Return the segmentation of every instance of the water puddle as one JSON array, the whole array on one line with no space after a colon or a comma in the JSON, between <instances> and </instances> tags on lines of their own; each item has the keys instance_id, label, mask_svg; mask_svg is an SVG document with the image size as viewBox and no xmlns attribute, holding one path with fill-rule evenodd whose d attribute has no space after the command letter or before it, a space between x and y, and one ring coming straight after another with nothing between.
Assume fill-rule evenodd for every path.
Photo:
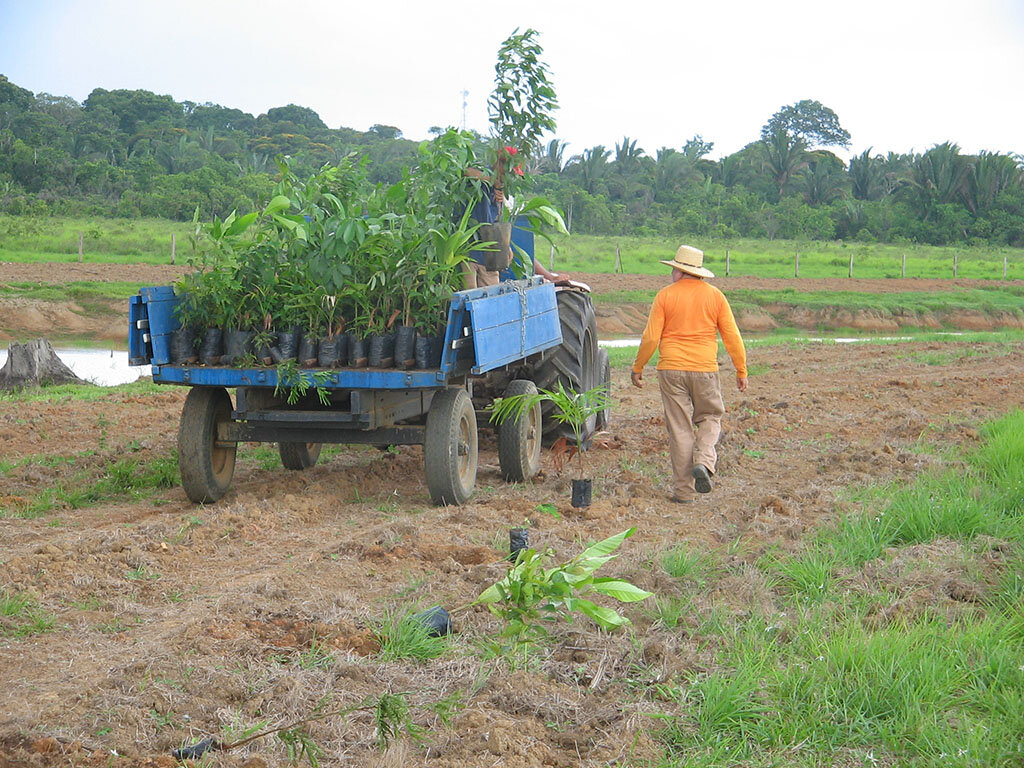
<instances>
[{"instance_id":1,"label":"water puddle","mask_svg":"<svg viewBox=\"0 0 1024 768\"><path fill-rule=\"evenodd\" d=\"M55 350L59 358L80 378L100 386L113 386L133 382L143 376L151 376L151 366L132 367L128 363L128 351L97 349L59 349ZM0 368L7 362L7 349L0 349Z\"/></svg>"}]
</instances>

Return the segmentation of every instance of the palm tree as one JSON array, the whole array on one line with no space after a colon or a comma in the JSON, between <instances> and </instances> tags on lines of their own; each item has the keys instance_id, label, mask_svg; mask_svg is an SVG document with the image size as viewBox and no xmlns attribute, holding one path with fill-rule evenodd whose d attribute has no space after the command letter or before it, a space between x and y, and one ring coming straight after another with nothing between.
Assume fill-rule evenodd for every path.
<instances>
[{"instance_id":1,"label":"palm tree","mask_svg":"<svg viewBox=\"0 0 1024 768\"><path fill-rule=\"evenodd\" d=\"M580 177L580 186L589 194L595 194L597 184L605 175L607 168L607 160L611 153L600 144L572 158L569 164Z\"/></svg>"},{"instance_id":2,"label":"palm tree","mask_svg":"<svg viewBox=\"0 0 1024 768\"><path fill-rule=\"evenodd\" d=\"M1011 156L982 151L974 162L970 165L961 194L964 203L973 215L977 216L987 211L993 204L997 196L1005 190L1021 184L1024 176L1015 159Z\"/></svg>"},{"instance_id":3,"label":"palm tree","mask_svg":"<svg viewBox=\"0 0 1024 768\"><path fill-rule=\"evenodd\" d=\"M852 196L858 200L879 200L889 192L884 181L884 173L883 160L880 156L870 157L870 147L856 157L851 158L848 171L852 186Z\"/></svg>"},{"instance_id":4,"label":"palm tree","mask_svg":"<svg viewBox=\"0 0 1024 768\"><path fill-rule=\"evenodd\" d=\"M913 192L913 197L924 220L930 221L937 205L953 202L962 195L970 168L967 158L959 154L959 145L948 142L936 146L914 159L910 166L909 182Z\"/></svg>"},{"instance_id":5,"label":"palm tree","mask_svg":"<svg viewBox=\"0 0 1024 768\"><path fill-rule=\"evenodd\" d=\"M561 173L565 165L564 156L568 143L555 138L549 141L543 154L539 159L539 166L538 170L542 173L553 173L557 174Z\"/></svg>"},{"instance_id":6,"label":"palm tree","mask_svg":"<svg viewBox=\"0 0 1024 768\"><path fill-rule=\"evenodd\" d=\"M621 144L616 143L615 150L615 165L618 173L624 175L629 175L635 171L639 165L640 158L644 156L644 151L636 146L636 140L631 140L627 137L624 137Z\"/></svg>"},{"instance_id":7,"label":"palm tree","mask_svg":"<svg viewBox=\"0 0 1024 768\"><path fill-rule=\"evenodd\" d=\"M784 130L779 129L768 135L760 141L764 153L763 166L771 176L781 197L787 184L807 165L806 156L806 142L800 137L792 136Z\"/></svg>"},{"instance_id":8,"label":"palm tree","mask_svg":"<svg viewBox=\"0 0 1024 768\"><path fill-rule=\"evenodd\" d=\"M802 177L800 186L807 204L813 206L825 205L844 195L842 162L831 153L823 152L813 152L810 157L807 164L807 171Z\"/></svg>"}]
</instances>

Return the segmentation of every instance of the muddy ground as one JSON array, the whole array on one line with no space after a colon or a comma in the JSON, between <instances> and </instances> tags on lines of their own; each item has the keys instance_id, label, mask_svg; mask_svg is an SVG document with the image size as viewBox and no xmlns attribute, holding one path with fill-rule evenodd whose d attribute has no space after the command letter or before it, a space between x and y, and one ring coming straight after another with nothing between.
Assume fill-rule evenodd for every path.
<instances>
[{"instance_id":1,"label":"muddy ground","mask_svg":"<svg viewBox=\"0 0 1024 768\"><path fill-rule=\"evenodd\" d=\"M1019 315L970 311L892 314L885 312L829 307L817 310L781 305L737 308L735 319L743 332L765 332L782 326L815 330L834 328L876 332L898 331L903 328L954 328L980 330L1024 326ZM0 342L43 336L68 341L94 341L124 346L126 303L94 299L85 308L74 301L43 301L20 298L0 298ZM0 286L6 283L62 284L79 281L124 281L155 285L170 284L187 270L184 266L156 265L0 263ZM1021 281L907 279L788 279L741 277L719 277L713 283L723 290L779 290L796 287L808 291L847 291L869 293L914 292L940 292L989 285L1018 285ZM645 303L615 303L597 305L599 332L605 337L636 336L643 330L649 306ZM573 273L567 276L588 283L597 295L626 291L655 291L669 283L667 275L629 275Z\"/></svg>"},{"instance_id":2,"label":"muddy ground","mask_svg":"<svg viewBox=\"0 0 1024 768\"><path fill-rule=\"evenodd\" d=\"M657 683L715 669L714 650L682 625L671 631L655 621L650 604L627 606L635 630L606 636L585 621L555 628L555 639L526 671L486 659L482 648L501 626L480 608L456 612L454 647L433 662L381 661L373 629L387 611L410 606L463 606L501 576L508 528L530 521L532 543L571 557L584 543L636 526L637 532L607 571L661 595L678 595L681 588L658 565L661 552L681 542L720 550L736 571L721 592L707 597L725 606L772 601L753 564L769 545L794 550L813 526L851 505L848 489L915 476L938 459L914 448L923 440L942 445L974 443L979 423L1020 403L1024 351L1007 344L928 344L764 347L751 350L755 375L746 394L735 391L727 363L722 375L728 410L715 491L691 506L671 502L663 420L653 371L644 390L629 389L627 369L614 370L614 422L586 459L595 483L595 504L581 513L568 506L570 473L545 452L542 474L532 483L510 486L501 482L493 437L483 439L476 495L463 508L433 508L424 485L421 449L340 448L311 471L287 473L253 446L243 446L232 489L219 504L192 506L179 488L149 491L143 496L18 517L41 491L130 456L145 464L173 452L183 389L140 395L112 394L97 402L29 403L0 399L0 460L30 459L1 476L0 588L33 596L56 619L52 631L28 637L0 636L0 766L173 765L169 750L209 735L228 742L256 725L278 725L304 717L328 696L333 707L353 706L385 691L406 693L424 741L402 740L381 753L368 712L311 724L326 765L531 766L641 765L662 755L651 713L681 714L680 705L659 699ZM286 762L283 744L267 737L211 759L207 765L260 766ZM558 517L540 509L556 504ZM937 589L935 600L954 599Z\"/></svg>"}]
</instances>

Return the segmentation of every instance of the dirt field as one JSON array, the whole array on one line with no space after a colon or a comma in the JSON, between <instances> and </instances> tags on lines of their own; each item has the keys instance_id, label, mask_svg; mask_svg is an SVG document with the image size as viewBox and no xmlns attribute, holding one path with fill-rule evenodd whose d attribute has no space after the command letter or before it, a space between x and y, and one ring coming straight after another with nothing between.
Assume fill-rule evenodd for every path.
<instances>
[{"instance_id":1,"label":"dirt field","mask_svg":"<svg viewBox=\"0 0 1024 768\"><path fill-rule=\"evenodd\" d=\"M342 448L314 469L299 474L268 467L251 446L242 446L232 491L219 504L197 508L177 488L152 492L152 497L54 511L34 519L0 518L0 587L33 595L57 618L53 631L25 638L0 636L0 766L175 765L168 751L209 735L228 742L253 725L280 725L308 714L329 694L332 708L353 705L384 691L407 693L415 722L428 730L423 744L402 740L383 754L377 749L368 712L310 725L327 765L532 766L638 765L661 757L649 713L679 713L678 705L657 699L655 683L714 668L714 651L683 630L665 630L645 603L625 607L636 633L601 634L586 621L555 628L557 640L529 672L481 659L480 643L498 631L497 620L478 608L457 612L454 648L425 663L379 660L373 629L386 611L402 605L461 607L502 576L507 529L530 519L532 543L570 557L586 542L637 526L608 572L661 595L680 589L658 566L658 553L681 541L730 551L729 560L752 563L771 544L793 550L812 525L848 505L845 488L914 476L933 460L911 448L922 438L943 444L974 442L977 424L1019 403L1024 351L1004 345L916 343L884 348L866 345L754 348L751 389L740 396L723 370L728 412L716 489L693 506L671 503L662 417L653 371L642 391L629 388L626 369L614 370L615 422L588 459L595 482L595 504L582 514L568 506L570 471L559 474L545 453L542 475L532 484L508 487L499 476L493 437L483 441L476 495L462 508L433 509L424 486L421 449ZM0 477L4 505L12 509L76 472L132 455L144 462L172 453L183 389L148 395L113 395L97 402L25 403L0 399L0 460L34 459ZM266 738L229 753L216 753L207 765L263 766L283 763L287 753L276 739ZM770 598L756 580L736 576L714 599L724 604ZM616 286L656 280L616 277ZM559 518L537 508L556 503ZM55 461L82 453L74 466Z\"/></svg>"}]
</instances>

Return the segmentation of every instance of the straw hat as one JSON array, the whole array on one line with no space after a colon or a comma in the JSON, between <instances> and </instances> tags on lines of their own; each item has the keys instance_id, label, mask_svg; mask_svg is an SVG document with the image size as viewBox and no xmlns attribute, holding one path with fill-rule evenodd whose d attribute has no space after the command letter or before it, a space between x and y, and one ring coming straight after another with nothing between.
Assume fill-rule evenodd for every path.
<instances>
[{"instance_id":1,"label":"straw hat","mask_svg":"<svg viewBox=\"0 0 1024 768\"><path fill-rule=\"evenodd\" d=\"M685 245L680 245L673 260L660 260L661 263L687 273L698 277L709 278L714 277L714 273L703 267L703 262L704 256L703 251L693 247Z\"/></svg>"}]
</instances>

